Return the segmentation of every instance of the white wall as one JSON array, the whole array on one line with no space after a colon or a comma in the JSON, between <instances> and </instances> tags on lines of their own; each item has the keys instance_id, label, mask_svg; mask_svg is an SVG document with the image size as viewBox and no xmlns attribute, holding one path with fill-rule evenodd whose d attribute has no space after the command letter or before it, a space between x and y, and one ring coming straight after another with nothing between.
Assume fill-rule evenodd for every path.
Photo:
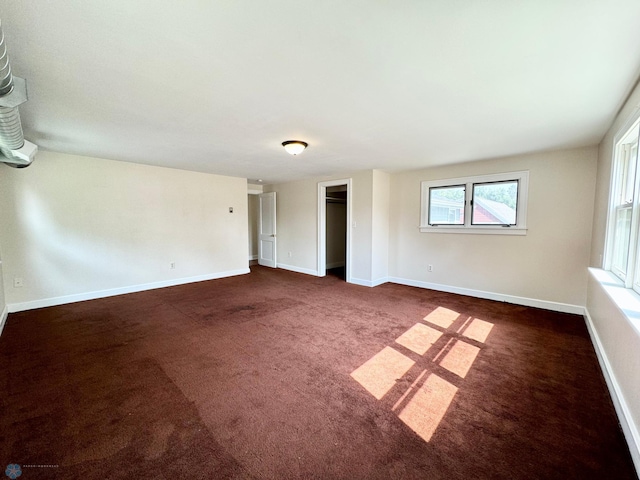
<instances>
[{"instance_id":1,"label":"white wall","mask_svg":"<svg viewBox=\"0 0 640 480\"><path fill-rule=\"evenodd\" d=\"M118 289L160 285L246 272L248 268L247 184L245 179L227 177L42 151L33 165L25 169L2 168L0 172L0 243L3 249L3 272L7 302L12 310L77 299L90 293L111 294ZM24 288L13 288L13 277L23 278ZM175 262L176 269L170 269L170 262Z\"/></svg>"},{"instance_id":2,"label":"white wall","mask_svg":"<svg viewBox=\"0 0 640 480\"><path fill-rule=\"evenodd\" d=\"M597 148L591 147L467 163L396 174L391 176L390 276L414 282L421 282L541 301L579 309L585 305L597 156ZM418 229L420 218L420 181L433 180L514 171L529 170L528 232L526 236L420 233ZM427 272L427 264L433 264L433 272Z\"/></svg>"},{"instance_id":3,"label":"white wall","mask_svg":"<svg viewBox=\"0 0 640 480\"><path fill-rule=\"evenodd\" d=\"M374 170L372 180L373 181L372 190L372 279L373 285L386 282L389 274L389 233L390 211L390 182L391 176L387 173L378 170Z\"/></svg>"},{"instance_id":4,"label":"white wall","mask_svg":"<svg viewBox=\"0 0 640 480\"><path fill-rule=\"evenodd\" d=\"M638 381L638 374L640 370L640 337L638 330L634 329L627 318L611 299L608 295L600 282L591 277L589 282L587 308L596 347L601 358L601 364L609 381L611 393L633 457L637 468L640 472L640 385Z\"/></svg>"},{"instance_id":5,"label":"white wall","mask_svg":"<svg viewBox=\"0 0 640 480\"><path fill-rule=\"evenodd\" d=\"M640 335L634 330L629 321L608 295L602 285L594 279L590 280L587 307L597 337L602 347L601 353L607 360L610 370L607 372L619 390L620 400L627 415L626 419L636 436L635 445L631 449L638 469L640 467L640 383L637 378L640 367ZM615 120L599 146L598 170L595 199L591 256L591 266L602 267L601 257L604 253L609 192L610 187L614 137L639 107L640 99L640 86L637 86Z\"/></svg>"},{"instance_id":6,"label":"white wall","mask_svg":"<svg viewBox=\"0 0 640 480\"><path fill-rule=\"evenodd\" d=\"M292 267L313 274L317 274L317 259L316 255L317 245L317 185L313 179L282 184L268 185L264 187L265 192L276 191L277 250L276 248L277 263ZM287 255L291 251L291 258Z\"/></svg>"},{"instance_id":7,"label":"white wall","mask_svg":"<svg viewBox=\"0 0 640 480\"><path fill-rule=\"evenodd\" d=\"M373 172L371 170L357 172L353 174L309 179L281 184L265 186L265 191L275 191L277 195L277 262L284 268L292 268L310 274L317 274L318 224L318 182L332 180L352 178L352 224L349 228L352 236L352 249L351 276L355 282L362 281L366 283L371 281L371 256L372 248L371 235L372 213L372 184ZM293 253L291 257L287 257L289 252Z\"/></svg>"},{"instance_id":8,"label":"white wall","mask_svg":"<svg viewBox=\"0 0 640 480\"><path fill-rule=\"evenodd\" d=\"M372 280L372 264L371 260L373 251L372 241L373 177L373 170L368 171L358 172L351 175L353 182L352 204L351 247L351 265L352 269L351 278L353 282L368 285Z\"/></svg>"},{"instance_id":9,"label":"white wall","mask_svg":"<svg viewBox=\"0 0 640 480\"><path fill-rule=\"evenodd\" d=\"M249 259L258 259L258 233L259 211L259 195L255 194L248 194L248 219L249 241Z\"/></svg>"}]
</instances>

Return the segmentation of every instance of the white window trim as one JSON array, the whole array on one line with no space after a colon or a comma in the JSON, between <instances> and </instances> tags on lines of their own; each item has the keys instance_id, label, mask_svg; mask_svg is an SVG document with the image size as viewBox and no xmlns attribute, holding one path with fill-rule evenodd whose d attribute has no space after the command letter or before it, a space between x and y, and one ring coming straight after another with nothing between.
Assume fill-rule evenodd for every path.
<instances>
[{"instance_id":1,"label":"white window trim","mask_svg":"<svg viewBox=\"0 0 640 480\"><path fill-rule=\"evenodd\" d=\"M485 175L428 181L421 182L421 216L419 230L423 233L451 233L474 234L509 235L527 235L527 214L529 171L519 171L497 174ZM471 225L471 207L470 203L472 192L472 184L479 183L501 182L511 180L518 180L518 200L516 213L517 225L507 227L500 225ZM437 226L429 225L429 189L435 187L445 187L455 185L465 185L465 225L441 225Z\"/></svg>"},{"instance_id":2,"label":"white window trim","mask_svg":"<svg viewBox=\"0 0 640 480\"><path fill-rule=\"evenodd\" d=\"M625 288L632 289L640 294L640 285L634 283L635 269L639 268L637 264L638 246L638 233L640 218L640 194L634 194L631 227L631 235L629 247L629 256L627 264L631 266L632 272L628 267L625 275L615 272L613 268L613 246L615 234L615 223L616 197L619 193L617 178L619 174L620 163L617 155L618 145L640 119L640 109L636 108L631 117L623 124L614 137L612 146L610 182L604 258L603 269L609 271L623 282ZM639 189L640 172L636 166L636 176L635 189Z\"/></svg>"}]
</instances>

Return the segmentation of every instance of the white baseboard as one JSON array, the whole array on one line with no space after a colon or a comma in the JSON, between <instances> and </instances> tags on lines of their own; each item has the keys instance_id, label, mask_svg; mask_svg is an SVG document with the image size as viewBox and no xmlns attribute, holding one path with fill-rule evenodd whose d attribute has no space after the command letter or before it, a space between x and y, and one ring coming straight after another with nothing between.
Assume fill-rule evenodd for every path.
<instances>
[{"instance_id":1,"label":"white baseboard","mask_svg":"<svg viewBox=\"0 0 640 480\"><path fill-rule=\"evenodd\" d=\"M349 283L350 283L362 286L371 287L375 287L383 284L389 282L389 278L385 277L380 278L373 281L369 280L360 279L352 277Z\"/></svg>"},{"instance_id":2,"label":"white baseboard","mask_svg":"<svg viewBox=\"0 0 640 480\"><path fill-rule=\"evenodd\" d=\"M368 287L372 287L374 286L372 281L369 280L359 279L351 276L350 283L357 285Z\"/></svg>"},{"instance_id":3,"label":"white baseboard","mask_svg":"<svg viewBox=\"0 0 640 480\"><path fill-rule=\"evenodd\" d=\"M586 325L594 347L604 377L607 385L621 426L630 451L631 456L637 472L640 475L640 434L637 427L634 422L630 411L601 342L590 315L587 309L585 308L584 316Z\"/></svg>"},{"instance_id":4,"label":"white baseboard","mask_svg":"<svg viewBox=\"0 0 640 480\"><path fill-rule=\"evenodd\" d=\"M71 295L49 298L19 303L8 304L8 308L11 313L34 309L47 307L113 296L149 290L221 278L250 273L249 268L235 270L183 278L117 288Z\"/></svg>"},{"instance_id":5,"label":"white baseboard","mask_svg":"<svg viewBox=\"0 0 640 480\"><path fill-rule=\"evenodd\" d=\"M389 277L388 281L392 283L452 293L498 301L520 305L539 308L566 313L583 315L585 310L583 306L562 303L509 295L457 287L394 277Z\"/></svg>"},{"instance_id":6,"label":"white baseboard","mask_svg":"<svg viewBox=\"0 0 640 480\"><path fill-rule=\"evenodd\" d=\"M372 283L372 287L375 287L389 282L389 278L387 277L383 277L370 282Z\"/></svg>"},{"instance_id":7,"label":"white baseboard","mask_svg":"<svg viewBox=\"0 0 640 480\"><path fill-rule=\"evenodd\" d=\"M258 260L258 255L250 255L248 258L249 261L256 260Z\"/></svg>"},{"instance_id":8,"label":"white baseboard","mask_svg":"<svg viewBox=\"0 0 640 480\"><path fill-rule=\"evenodd\" d=\"M335 262L326 264L326 269L330 269L334 268L343 267L345 266L345 262L343 261L341 262Z\"/></svg>"},{"instance_id":9,"label":"white baseboard","mask_svg":"<svg viewBox=\"0 0 640 480\"><path fill-rule=\"evenodd\" d=\"M289 265L285 264L277 263L277 268L279 268L295 272L300 273L316 276L318 276L318 272L319 271L310 269Z\"/></svg>"},{"instance_id":10,"label":"white baseboard","mask_svg":"<svg viewBox=\"0 0 640 480\"><path fill-rule=\"evenodd\" d=\"M0 337L1 335L8 316L9 310L8 305L5 305L1 314L0 315Z\"/></svg>"}]
</instances>

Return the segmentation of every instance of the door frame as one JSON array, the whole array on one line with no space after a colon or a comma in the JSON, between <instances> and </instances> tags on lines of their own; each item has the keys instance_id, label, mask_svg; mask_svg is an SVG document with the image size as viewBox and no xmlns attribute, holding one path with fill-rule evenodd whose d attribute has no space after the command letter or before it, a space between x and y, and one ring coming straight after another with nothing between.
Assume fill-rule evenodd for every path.
<instances>
[{"instance_id":1,"label":"door frame","mask_svg":"<svg viewBox=\"0 0 640 480\"><path fill-rule=\"evenodd\" d=\"M352 178L345 179L326 181L318 183L318 228L317 275L320 277L326 276L326 191L327 187L346 185L347 189L346 222L346 248L345 271L345 279L347 283L352 283L351 268L351 252L352 198Z\"/></svg>"}]
</instances>

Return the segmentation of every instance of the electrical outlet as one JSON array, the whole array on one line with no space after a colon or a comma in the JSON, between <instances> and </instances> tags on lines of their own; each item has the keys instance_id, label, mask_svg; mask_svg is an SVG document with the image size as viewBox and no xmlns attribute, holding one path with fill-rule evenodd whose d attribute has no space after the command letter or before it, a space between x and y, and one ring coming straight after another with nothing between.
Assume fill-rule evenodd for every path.
<instances>
[{"instance_id":1,"label":"electrical outlet","mask_svg":"<svg viewBox=\"0 0 640 480\"><path fill-rule=\"evenodd\" d=\"M433 266L430 264L429 263L427 270L428 268L428 272L433 272Z\"/></svg>"},{"instance_id":2,"label":"electrical outlet","mask_svg":"<svg viewBox=\"0 0 640 480\"><path fill-rule=\"evenodd\" d=\"M15 277L14 280L14 288L20 288L24 286L24 284L23 279L19 277Z\"/></svg>"},{"instance_id":3,"label":"electrical outlet","mask_svg":"<svg viewBox=\"0 0 640 480\"><path fill-rule=\"evenodd\" d=\"M170 265L170 269L175 269L176 267L176 266L175 262L171 262Z\"/></svg>"},{"instance_id":4,"label":"electrical outlet","mask_svg":"<svg viewBox=\"0 0 640 480\"><path fill-rule=\"evenodd\" d=\"M292 257L292 253L290 250L288 253L288 257L291 258Z\"/></svg>"}]
</instances>

